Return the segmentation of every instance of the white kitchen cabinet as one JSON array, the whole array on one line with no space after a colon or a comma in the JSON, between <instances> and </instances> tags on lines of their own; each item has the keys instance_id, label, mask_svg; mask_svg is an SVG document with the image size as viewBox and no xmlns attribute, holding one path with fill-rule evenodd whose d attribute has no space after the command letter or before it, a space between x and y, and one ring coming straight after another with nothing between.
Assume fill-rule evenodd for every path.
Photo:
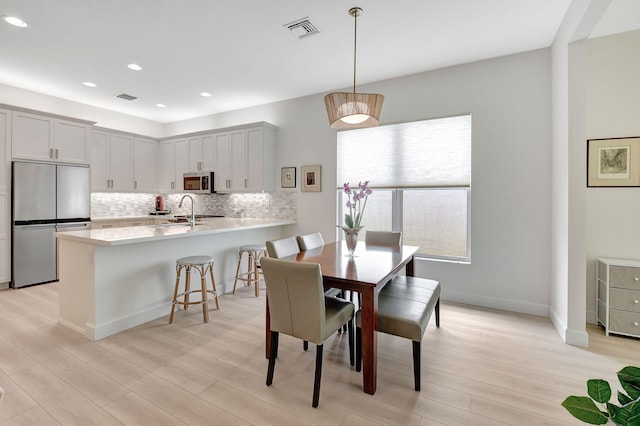
<instances>
[{"instance_id":1,"label":"white kitchen cabinet","mask_svg":"<svg viewBox=\"0 0 640 426\"><path fill-rule=\"evenodd\" d=\"M134 159L133 163L134 181L134 190L137 192L155 192L158 186L157 175L157 142L150 139L134 138Z\"/></svg>"},{"instance_id":2,"label":"white kitchen cabinet","mask_svg":"<svg viewBox=\"0 0 640 426\"><path fill-rule=\"evenodd\" d=\"M134 190L133 179L133 136L103 131L94 131L91 156L91 181L92 191L117 191L130 192Z\"/></svg>"},{"instance_id":3,"label":"white kitchen cabinet","mask_svg":"<svg viewBox=\"0 0 640 426\"><path fill-rule=\"evenodd\" d=\"M89 141L91 128L90 124L19 111L13 111L12 118L12 135L11 139L12 149L12 158L17 159L22 159L71 163L89 164L90 158L90 150Z\"/></svg>"},{"instance_id":4,"label":"white kitchen cabinet","mask_svg":"<svg viewBox=\"0 0 640 426\"><path fill-rule=\"evenodd\" d=\"M169 140L161 142L158 148L158 175L160 179L160 191L165 193L176 192L181 192L183 188L183 174L189 170L189 141L185 138Z\"/></svg>"},{"instance_id":5,"label":"white kitchen cabinet","mask_svg":"<svg viewBox=\"0 0 640 426\"><path fill-rule=\"evenodd\" d=\"M175 141L171 140L161 142L158 146L158 167L157 171L159 182L159 190L164 193L168 193L176 191L175 172Z\"/></svg>"},{"instance_id":6,"label":"white kitchen cabinet","mask_svg":"<svg viewBox=\"0 0 640 426\"><path fill-rule=\"evenodd\" d=\"M255 126L214 134L216 152L215 183L217 192L255 192L270 191L274 189L274 182L275 128L269 125L263 125Z\"/></svg>"},{"instance_id":7,"label":"white kitchen cabinet","mask_svg":"<svg viewBox=\"0 0 640 426\"><path fill-rule=\"evenodd\" d=\"M215 155L216 162L214 169L215 173L214 178L214 187L217 192L229 192L230 188L231 172L231 166L230 162L231 154L229 139L229 132L214 133Z\"/></svg>"},{"instance_id":8,"label":"white kitchen cabinet","mask_svg":"<svg viewBox=\"0 0 640 426\"><path fill-rule=\"evenodd\" d=\"M606 336L611 333L636 337L640 337L640 261L633 260L599 258L596 262L596 321L604 326Z\"/></svg>"},{"instance_id":9,"label":"white kitchen cabinet","mask_svg":"<svg viewBox=\"0 0 640 426\"><path fill-rule=\"evenodd\" d=\"M213 135L201 135L188 138L189 160L189 167L188 171L193 172L193 171L214 170L215 164L215 147Z\"/></svg>"},{"instance_id":10,"label":"white kitchen cabinet","mask_svg":"<svg viewBox=\"0 0 640 426\"><path fill-rule=\"evenodd\" d=\"M175 174L176 190L180 193L183 189L183 173L190 171L189 158L189 143L187 138L175 140Z\"/></svg>"}]
</instances>

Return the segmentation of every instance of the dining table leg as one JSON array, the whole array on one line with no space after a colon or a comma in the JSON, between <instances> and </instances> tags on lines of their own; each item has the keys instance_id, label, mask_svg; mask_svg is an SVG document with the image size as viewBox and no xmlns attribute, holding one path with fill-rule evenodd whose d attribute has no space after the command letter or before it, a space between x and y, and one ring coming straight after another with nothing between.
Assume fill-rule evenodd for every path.
<instances>
[{"instance_id":1,"label":"dining table leg","mask_svg":"<svg viewBox=\"0 0 640 426\"><path fill-rule=\"evenodd\" d=\"M362 344L362 360L363 384L364 392L372 395L376 393L377 377L377 336L375 331L377 327L377 318L378 294L375 287L369 287L362 290L361 324Z\"/></svg>"}]
</instances>

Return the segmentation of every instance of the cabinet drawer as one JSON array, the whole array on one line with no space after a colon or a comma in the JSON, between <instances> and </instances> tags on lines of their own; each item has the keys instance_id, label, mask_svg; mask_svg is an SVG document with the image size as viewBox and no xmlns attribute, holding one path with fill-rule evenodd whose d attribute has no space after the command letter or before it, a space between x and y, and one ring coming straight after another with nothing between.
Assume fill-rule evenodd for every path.
<instances>
[{"instance_id":1,"label":"cabinet drawer","mask_svg":"<svg viewBox=\"0 0 640 426\"><path fill-rule=\"evenodd\" d=\"M637 336L640 336L640 314L636 313L615 310L611 310L609 315L610 323L608 327L610 332L615 333L619 333Z\"/></svg>"},{"instance_id":2,"label":"cabinet drawer","mask_svg":"<svg viewBox=\"0 0 640 426\"><path fill-rule=\"evenodd\" d=\"M611 309L615 309L636 312L640 312L640 291L622 289L616 288L612 288L610 291L610 296L609 305Z\"/></svg>"},{"instance_id":3,"label":"cabinet drawer","mask_svg":"<svg viewBox=\"0 0 640 426\"><path fill-rule=\"evenodd\" d=\"M610 266L610 278L609 283L611 287L615 287L636 290L640 290L640 268L616 266Z\"/></svg>"}]
</instances>

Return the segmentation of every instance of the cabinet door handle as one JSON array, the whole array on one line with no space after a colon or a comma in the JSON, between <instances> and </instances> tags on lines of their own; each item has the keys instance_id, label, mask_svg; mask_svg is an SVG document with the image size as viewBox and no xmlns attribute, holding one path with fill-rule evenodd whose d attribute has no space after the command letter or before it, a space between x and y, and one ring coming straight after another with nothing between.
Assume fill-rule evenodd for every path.
<instances>
[{"instance_id":1,"label":"cabinet door handle","mask_svg":"<svg viewBox=\"0 0 640 426\"><path fill-rule=\"evenodd\" d=\"M247 188L248 186L247 181L248 183L248 179L244 179L244 187Z\"/></svg>"},{"instance_id":2,"label":"cabinet door handle","mask_svg":"<svg viewBox=\"0 0 640 426\"><path fill-rule=\"evenodd\" d=\"M202 170L202 162L197 162L197 170Z\"/></svg>"},{"instance_id":3,"label":"cabinet door handle","mask_svg":"<svg viewBox=\"0 0 640 426\"><path fill-rule=\"evenodd\" d=\"M50 157L52 160L54 157L54 153L53 148L50 148L49 158Z\"/></svg>"},{"instance_id":4,"label":"cabinet door handle","mask_svg":"<svg viewBox=\"0 0 640 426\"><path fill-rule=\"evenodd\" d=\"M134 189L137 189L137 181L134 180Z\"/></svg>"},{"instance_id":5,"label":"cabinet door handle","mask_svg":"<svg viewBox=\"0 0 640 426\"><path fill-rule=\"evenodd\" d=\"M58 154L58 150L56 147L55 152L55 157L57 160L59 156Z\"/></svg>"}]
</instances>

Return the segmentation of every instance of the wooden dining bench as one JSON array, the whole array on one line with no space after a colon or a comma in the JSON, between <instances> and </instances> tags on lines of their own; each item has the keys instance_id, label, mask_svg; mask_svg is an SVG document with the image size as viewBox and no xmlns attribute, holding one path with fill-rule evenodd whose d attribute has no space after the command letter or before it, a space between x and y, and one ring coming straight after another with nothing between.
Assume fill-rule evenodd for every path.
<instances>
[{"instance_id":1,"label":"wooden dining bench","mask_svg":"<svg viewBox=\"0 0 640 426\"><path fill-rule=\"evenodd\" d=\"M382 332L410 339L413 343L413 357L415 390L420 391L421 340L432 314L435 310L435 317L436 327L440 325L439 305L440 299L440 283L434 280L405 276L397 276L382 289L378 296L378 318L376 330ZM362 358L361 325L360 310L356 315L356 371L360 371Z\"/></svg>"}]
</instances>

